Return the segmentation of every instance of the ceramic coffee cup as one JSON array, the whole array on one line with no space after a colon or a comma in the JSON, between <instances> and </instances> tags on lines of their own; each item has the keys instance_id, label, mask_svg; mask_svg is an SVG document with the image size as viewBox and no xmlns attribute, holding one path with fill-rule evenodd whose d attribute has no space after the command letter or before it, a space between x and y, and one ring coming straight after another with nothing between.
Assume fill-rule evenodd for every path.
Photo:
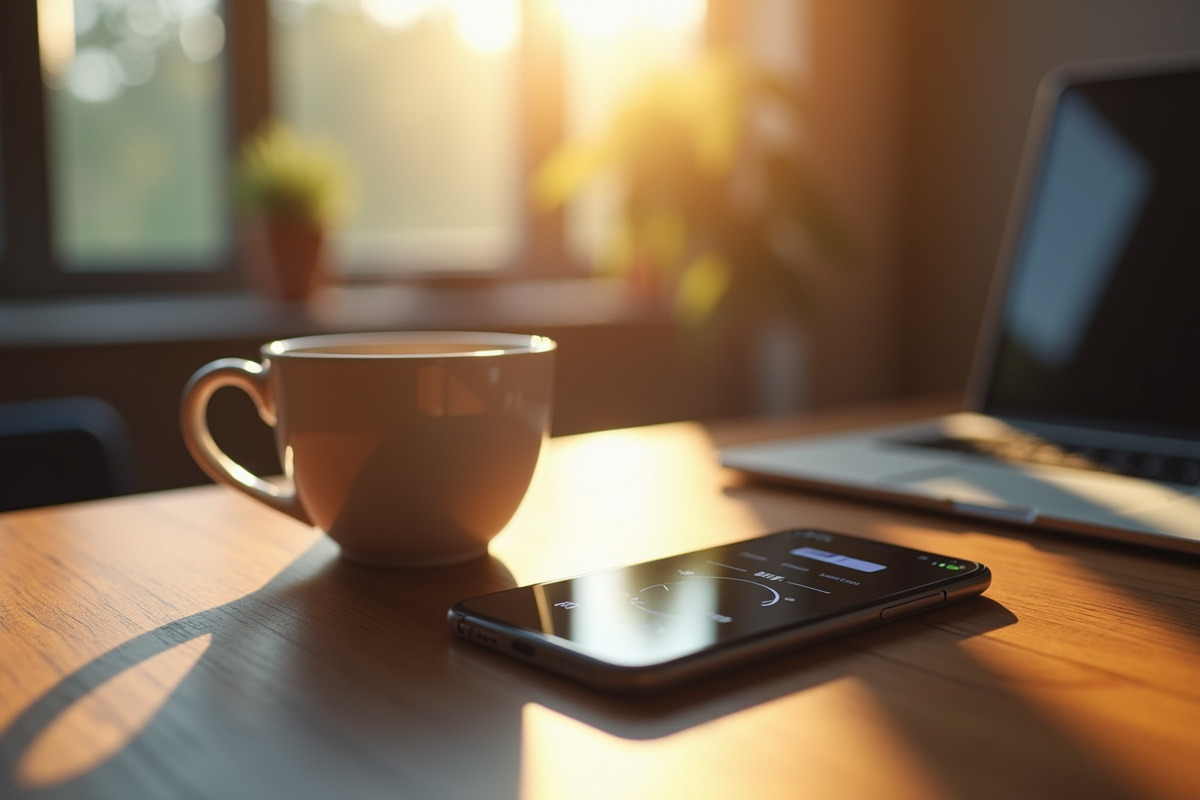
<instances>
[{"instance_id":1,"label":"ceramic coffee cup","mask_svg":"<svg viewBox=\"0 0 1200 800\"><path fill-rule=\"evenodd\" d=\"M413 566L455 563L483 555L490 540L508 523L525 495L550 424L555 343L545 337L494 333L445 332L403 332L317 336L276 341L262 346L260 362L221 358L196 371L184 391L181 410L182 434L192 456L211 478L328 533L349 560L382 565ZM207 427L206 412L211 394L225 385L240 388L252 397L263 420L273 428L284 472L283 481L271 482L250 473L220 450Z\"/></svg>"}]
</instances>

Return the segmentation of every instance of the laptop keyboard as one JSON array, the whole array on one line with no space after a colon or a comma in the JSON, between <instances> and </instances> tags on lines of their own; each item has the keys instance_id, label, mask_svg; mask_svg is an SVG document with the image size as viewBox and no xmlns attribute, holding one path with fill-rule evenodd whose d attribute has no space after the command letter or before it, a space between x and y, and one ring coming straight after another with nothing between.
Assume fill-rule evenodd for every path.
<instances>
[{"instance_id":1,"label":"laptop keyboard","mask_svg":"<svg viewBox=\"0 0 1200 800\"><path fill-rule=\"evenodd\" d=\"M1200 459L1195 458L1048 442L1031 436L1015 436L1010 438L994 439L939 438L908 442L919 446L985 456L1008 462L1057 466L1105 472L1192 486L1200 484Z\"/></svg>"}]
</instances>

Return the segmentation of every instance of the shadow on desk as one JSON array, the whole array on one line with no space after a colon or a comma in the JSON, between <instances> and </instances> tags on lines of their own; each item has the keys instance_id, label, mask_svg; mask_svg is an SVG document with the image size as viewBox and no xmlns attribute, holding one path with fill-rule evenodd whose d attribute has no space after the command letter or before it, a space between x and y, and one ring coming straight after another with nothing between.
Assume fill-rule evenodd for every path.
<instances>
[{"instance_id":1,"label":"shadow on desk","mask_svg":"<svg viewBox=\"0 0 1200 800\"><path fill-rule=\"evenodd\" d=\"M884 722L933 773L943 764L958 764L945 788L950 796L995 796L995 775L1005 775L1004 792L1011 796L1126 797L1114 775L970 654L969 639L1016 622L1011 612L984 597L655 698L631 700L602 696L465 644L434 624L455 599L513 585L505 566L492 558L455 568L395 572L352 566L338 559L333 544L323 538L258 592L145 632L83 666L31 704L0 737L0 794L7 798L184 797L383 797L509 798L556 795L553 775L578 768L608 796L636 796L648 789L755 765L698 762L692 746L727 722L755 722L761 710L787 704L787 716L772 716L779 746L805 759L807 748L838 747L827 756L855 764L853 737ZM880 719L868 720L848 698L866 698ZM108 726L92 724L86 740L76 735L85 719L108 719Z\"/></svg>"}]
</instances>

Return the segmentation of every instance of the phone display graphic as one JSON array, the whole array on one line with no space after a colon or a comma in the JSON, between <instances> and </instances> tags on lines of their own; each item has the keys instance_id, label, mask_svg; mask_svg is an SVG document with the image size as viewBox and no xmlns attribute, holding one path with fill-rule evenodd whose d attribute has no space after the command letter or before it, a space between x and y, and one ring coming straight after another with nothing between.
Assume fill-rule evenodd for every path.
<instances>
[{"instance_id":1,"label":"phone display graphic","mask_svg":"<svg viewBox=\"0 0 1200 800\"><path fill-rule=\"evenodd\" d=\"M568 579L512 589L463 601L450 610L450 621L460 636L594 683L621 689L623 684L652 686L782 648L861 628L983 591L991 580L987 568L976 563L836 533L802 529Z\"/></svg>"}]
</instances>

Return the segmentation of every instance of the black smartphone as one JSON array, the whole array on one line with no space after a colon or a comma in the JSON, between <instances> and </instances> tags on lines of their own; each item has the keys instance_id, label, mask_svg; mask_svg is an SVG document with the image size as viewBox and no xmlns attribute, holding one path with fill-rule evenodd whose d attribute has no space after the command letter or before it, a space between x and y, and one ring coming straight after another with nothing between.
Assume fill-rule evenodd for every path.
<instances>
[{"instance_id":1,"label":"black smartphone","mask_svg":"<svg viewBox=\"0 0 1200 800\"><path fill-rule=\"evenodd\" d=\"M811 529L795 529L621 568L506 590L461 601L448 610L448 621L457 636L599 688L624 692L658 690L806 644L874 626L936 606L982 593L990 585L991 573L983 564L843 534Z\"/></svg>"}]
</instances>

